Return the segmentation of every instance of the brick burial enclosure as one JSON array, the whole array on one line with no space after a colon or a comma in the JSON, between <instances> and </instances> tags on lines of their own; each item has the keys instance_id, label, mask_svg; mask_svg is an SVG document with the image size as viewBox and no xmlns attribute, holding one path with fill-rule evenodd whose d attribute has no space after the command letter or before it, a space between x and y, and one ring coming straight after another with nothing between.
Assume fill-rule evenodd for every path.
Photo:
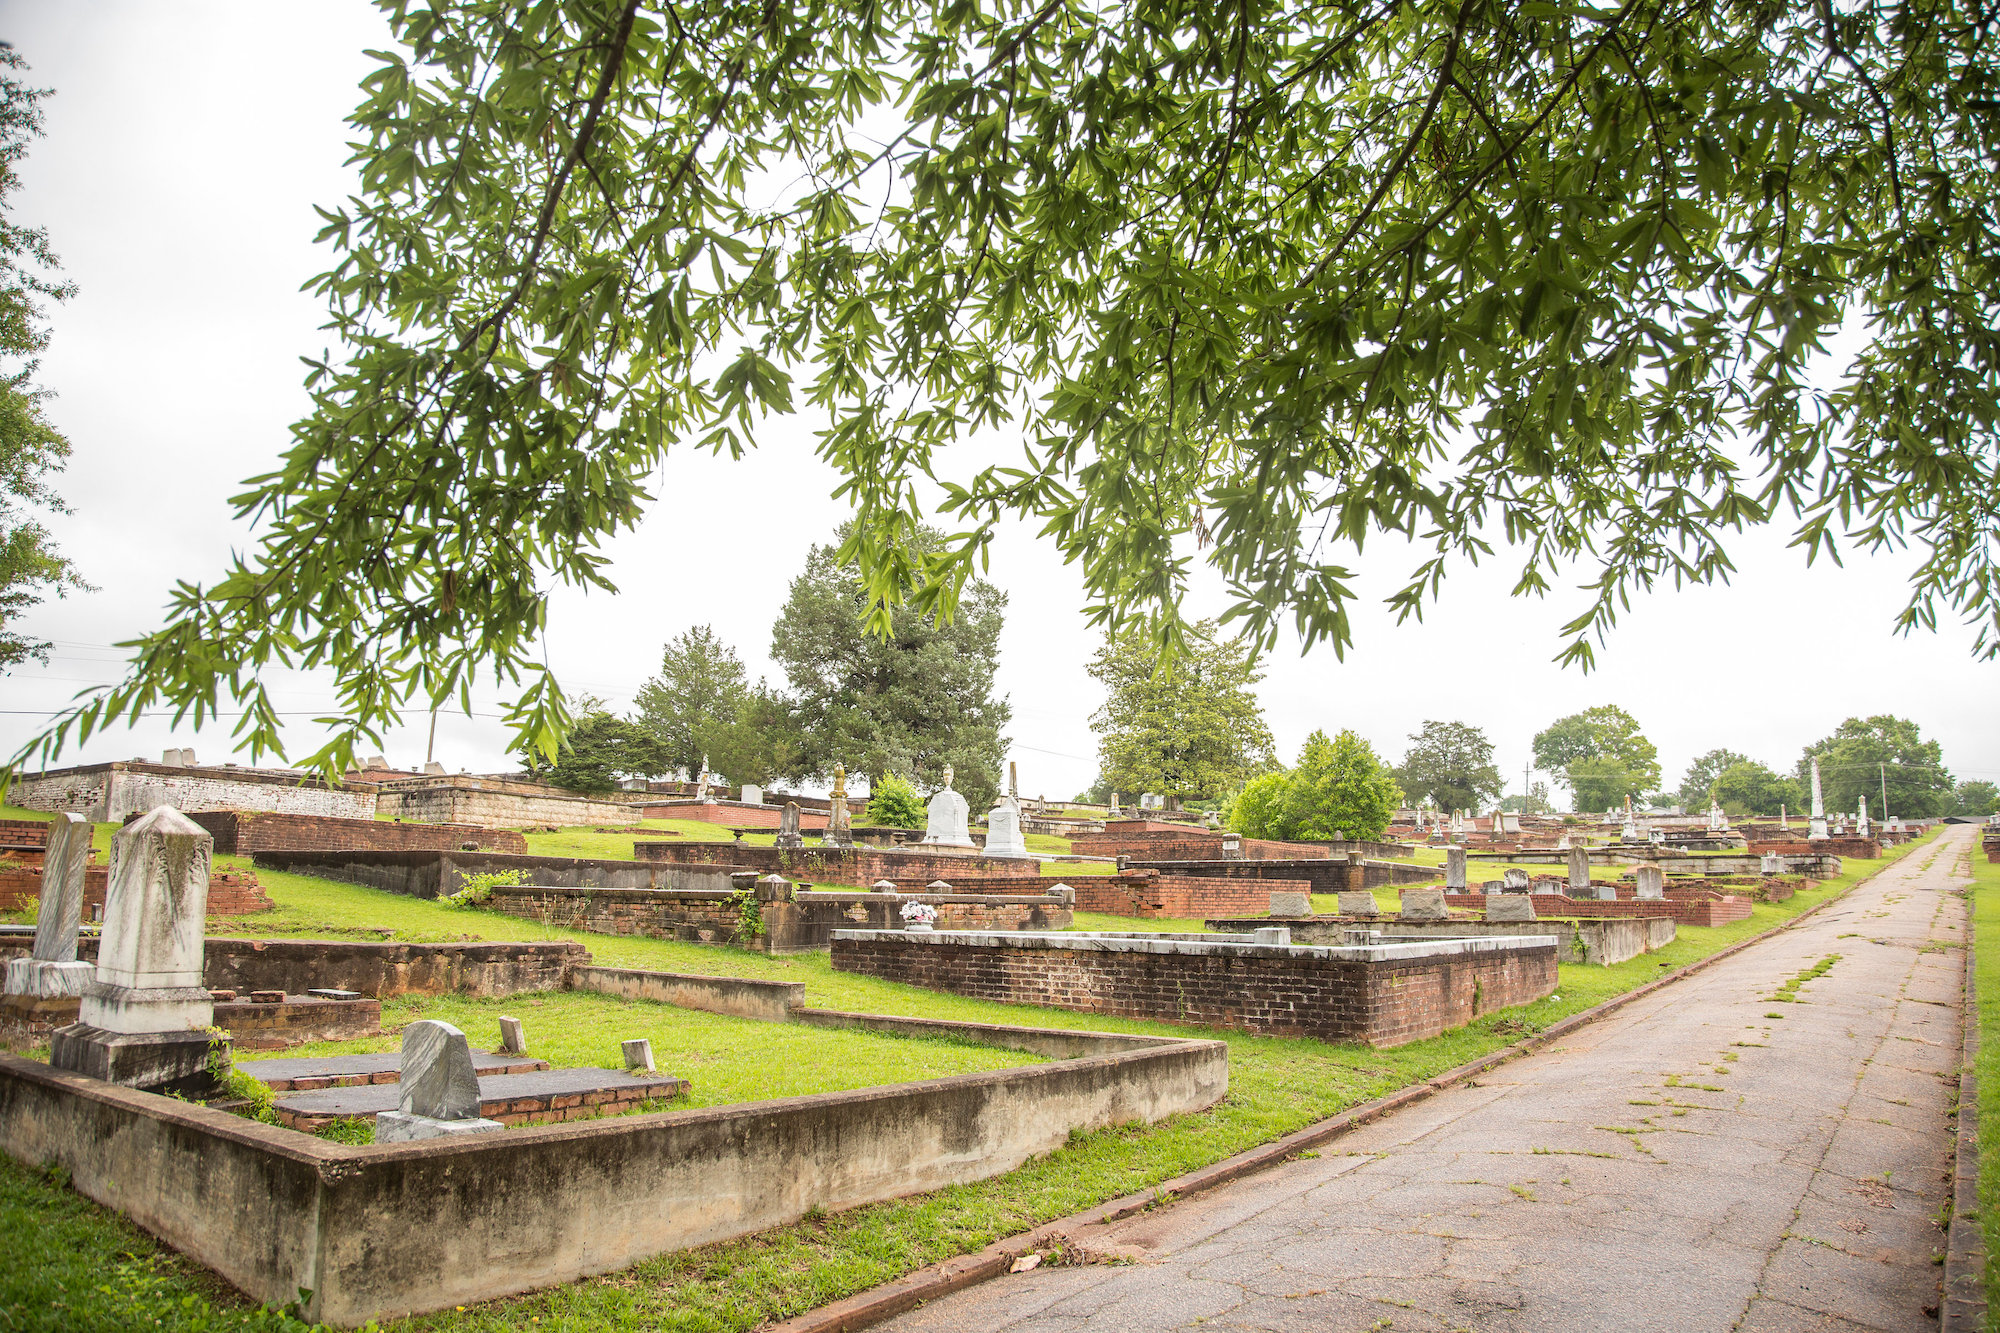
<instances>
[{"instance_id":1,"label":"brick burial enclosure","mask_svg":"<svg viewBox=\"0 0 2000 1333\"><path fill-rule=\"evenodd\" d=\"M458 851L469 843L484 851L517 854L527 853L526 839L518 831L491 829L473 825L427 824L269 812L232 810L198 812L188 816L212 835L216 854L249 854L278 851Z\"/></svg>"},{"instance_id":2,"label":"brick burial enclosure","mask_svg":"<svg viewBox=\"0 0 2000 1333\"><path fill-rule=\"evenodd\" d=\"M842 930L832 935L833 968L973 997L1120 1016L1389 1047L1439 1034L1488 1012L1545 997L1557 986L1558 942L1550 938L1501 937L1355 946L1301 947L1211 937Z\"/></svg>"},{"instance_id":3,"label":"brick burial enclosure","mask_svg":"<svg viewBox=\"0 0 2000 1333\"><path fill-rule=\"evenodd\" d=\"M997 857L910 848L838 847L814 846L792 849L732 843L676 843L635 841L634 856L641 863L691 865L717 865L756 870L759 875L775 873L813 883L866 887L879 880L952 880L958 875L993 877L1040 877L1040 861L1034 857Z\"/></svg>"}]
</instances>

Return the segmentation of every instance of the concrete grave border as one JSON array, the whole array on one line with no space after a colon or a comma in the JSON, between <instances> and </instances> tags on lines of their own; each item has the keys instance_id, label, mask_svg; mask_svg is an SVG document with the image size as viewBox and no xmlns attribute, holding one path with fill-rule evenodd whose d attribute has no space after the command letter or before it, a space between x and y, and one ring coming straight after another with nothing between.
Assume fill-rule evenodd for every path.
<instances>
[{"instance_id":1,"label":"concrete grave border","mask_svg":"<svg viewBox=\"0 0 2000 1333\"><path fill-rule=\"evenodd\" d=\"M1051 1056L1050 1063L827 1094L531 1127L467 1138L352 1147L0 1054L0 1150L29 1165L61 1164L80 1194L122 1213L260 1302L287 1303L309 1289L305 1318L347 1326L522 1293L621 1268L662 1253L741 1236L795 1221L814 1208L842 1209L1000 1175L1066 1143L1073 1131L1161 1119L1210 1107L1228 1092L1227 1046L1222 1041L1022 1028L797 1008L789 986L752 994L740 980L589 968L586 989L684 995L703 1006L782 1011L789 1022L974 1041Z\"/></svg>"}]
</instances>

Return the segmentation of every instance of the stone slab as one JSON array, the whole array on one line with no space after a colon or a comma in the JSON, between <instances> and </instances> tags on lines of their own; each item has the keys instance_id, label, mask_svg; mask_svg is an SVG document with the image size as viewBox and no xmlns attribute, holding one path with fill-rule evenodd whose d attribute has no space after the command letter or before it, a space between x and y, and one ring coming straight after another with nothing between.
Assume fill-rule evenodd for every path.
<instances>
[{"instance_id":1,"label":"stone slab","mask_svg":"<svg viewBox=\"0 0 2000 1333\"><path fill-rule=\"evenodd\" d=\"M605 1090L637 1090L643 1097L665 1099L684 1094L691 1085L684 1079L664 1074L634 1074L602 1068L570 1068L479 1078L479 1114L489 1118L503 1114L512 1104L532 1100L548 1101ZM275 1106L281 1114L310 1118L368 1116L399 1108L400 1093L397 1084L370 1084L294 1092L276 1098Z\"/></svg>"},{"instance_id":2,"label":"stone slab","mask_svg":"<svg viewBox=\"0 0 2000 1333\"><path fill-rule=\"evenodd\" d=\"M439 1120L392 1110L379 1113L376 1118L374 1141L378 1143L412 1142L439 1138L501 1131L506 1128L500 1122L481 1118L450 1120Z\"/></svg>"},{"instance_id":3,"label":"stone slab","mask_svg":"<svg viewBox=\"0 0 2000 1333\"><path fill-rule=\"evenodd\" d=\"M1444 920L1449 918L1449 911L1442 890L1433 887L1404 889L1400 896L1400 918L1408 920Z\"/></svg>"},{"instance_id":4,"label":"stone slab","mask_svg":"<svg viewBox=\"0 0 2000 1333\"><path fill-rule=\"evenodd\" d=\"M109 1031L80 1022L56 1030L51 1037L50 1065L54 1068L83 1074L106 1082L143 1091L199 1097L213 1096L219 1082L211 1065L211 1035L204 1031L129 1033ZM216 1065L223 1074L229 1069L228 1048L224 1042Z\"/></svg>"},{"instance_id":5,"label":"stone slab","mask_svg":"<svg viewBox=\"0 0 2000 1333\"><path fill-rule=\"evenodd\" d=\"M401 1051L327 1056L275 1058L237 1062L236 1068L276 1090L288 1090L377 1083L394 1084L400 1076ZM546 1060L472 1050L471 1055L476 1073L483 1079L498 1075L544 1071L551 1068Z\"/></svg>"},{"instance_id":6,"label":"stone slab","mask_svg":"<svg viewBox=\"0 0 2000 1333\"><path fill-rule=\"evenodd\" d=\"M1490 894L1486 895L1485 919L1489 922L1506 923L1531 922L1537 920L1531 896L1517 893Z\"/></svg>"},{"instance_id":7,"label":"stone slab","mask_svg":"<svg viewBox=\"0 0 2000 1333\"><path fill-rule=\"evenodd\" d=\"M1372 893L1365 891L1343 891L1338 894L1338 909L1341 915L1368 918L1382 915L1379 906Z\"/></svg>"},{"instance_id":8,"label":"stone slab","mask_svg":"<svg viewBox=\"0 0 2000 1333\"><path fill-rule=\"evenodd\" d=\"M1314 914L1310 895L1306 893L1292 892L1280 892L1270 894L1269 905L1270 915L1274 917L1309 917Z\"/></svg>"}]
</instances>

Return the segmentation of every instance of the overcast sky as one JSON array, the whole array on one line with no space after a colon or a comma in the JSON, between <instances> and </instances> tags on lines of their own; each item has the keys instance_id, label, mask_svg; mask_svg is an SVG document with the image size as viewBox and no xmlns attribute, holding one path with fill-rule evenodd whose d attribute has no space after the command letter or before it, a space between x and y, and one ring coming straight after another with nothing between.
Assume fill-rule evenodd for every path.
<instances>
[{"instance_id":1,"label":"overcast sky","mask_svg":"<svg viewBox=\"0 0 2000 1333\"><path fill-rule=\"evenodd\" d=\"M116 641L152 627L175 580L208 581L250 537L226 504L243 479L269 469L306 405L298 356L322 350L322 307L298 288L325 265L312 206L347 196L345 116L386 30L365 0L200 4L0 1L0 34L30 61L35 82L55 88L44 138L24 164L16 218L46 228L80 294L56 312L39 382L57 393L50 413L76 449L61 489L76 512L48 523L98 591L49 602L25 618L25 630L58 644L48 667L26 664L6 675L0 743L10 753L77 689L117 678ZM1892 711L1918 721L1958 777L2000 778L2000 670L1970 658L1971 633L1958 625L1904 639L1892 633L1911 560L1857 557L1808 570L1776 530L1736 542L1733 586L1651 594L1618 627L1593 674L1554 666L1559 626L1585 604L1580 591L1529 602L1506 596L1514 575L1505 562L1456 571L1424 624L1397 627L1378 601L1409 573L1410 554L1383 543L1361 561L1363 605L1348 660L1281 649L1259 691L1287 761L1312 729L1356 728L1393 762L1425 718L1460 720L1485 728L1515 791L1533 734L1558 716L1601 702L1627 707L1657 744L1670 787L1696 755L1723 745L1788 769L1802 748L1851 715ZM627 705L674 633L711 623L757 673L770 674L770 624L805 556L844 516L803 422L773 433L741 464L678 451L655 484L660 499L642 527L610 544L619 595L556 594L547 652L564 686ZM1083 670L1096 644L1083 622L1080 580L1026 529L1012 528L997 541L991 578L1011 595L998 679L1013 705L1012 748L1024 795L1072 796L1095 778L1090 717L1102 694ZM204 762L231 757L227 725L192 733L151 718L70 751L63 763L157 755L168 744L192 745ZM443 716L436 757L455 771L513 768L498 720ZM320 743L308 717L332 700L327 681L300 676L273 682L280 707L302 714L287 741L301 755ZM394 763L421 762L426 738L421 720L384 747ZM1222 606L1209 582L1195 610Z\"/></svg>"}]
</instances>

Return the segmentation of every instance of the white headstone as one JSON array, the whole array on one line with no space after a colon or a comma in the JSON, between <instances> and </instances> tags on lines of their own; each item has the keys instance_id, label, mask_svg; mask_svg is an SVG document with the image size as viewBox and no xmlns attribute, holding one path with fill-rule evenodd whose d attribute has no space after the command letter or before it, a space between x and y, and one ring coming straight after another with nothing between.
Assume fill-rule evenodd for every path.
<instances>
[{"instance_id":1,"label":"white headstone","mask_svg":"<svg viewBox=\"0 0 2000 1333\"><path fill-rule=\"evenodd\" d=\"M1726 814L1712 797L1708 817L1707 827L1709 831L1716 832L1727 831L1728 825Z\"/></svg>"},{"instance_id":2,"label":"white headstone","mask_svg":"<svg viewBox=\"0 0 2000 1333\"><path fill-rule=\"evenodd\" d=\"M1510 867L1503 872L1503 892L1526 892L1529 886L1529 874L1525 869L1517 867Z\"/></svg>"},{"instance_id":3,"label":"white headstone","mask_svg":"<svg viewBox=\"0 0 2000 1333\"><path fill-rule=\"evenodd\" d=\"M958 847L974 847L969 830L969 809L964 797L947 785L933 796L927 806L927 828L923 842L927 845Z\"/></svg>"},{"instance_id":4,"label":"white headstone","mask_svg":"<svg viewBox=\"0 0 2000 1333\"><path fill-rule=\"evenodd\" d=\"M657 1072L649 1039L641 1038L621 1041L621 1050L627 1071Z\"/></svg>"},{"instance_id":5,"label":"white headstone","mask_svg":"<svg viewBox=\"0 0 2000 1333\"><path fill-rule=\"evenodd\" d=\"M204 934L213 838L179 811L163 804L114 835L96 973L80 1004L79 1022L111 1033L136 1034L185 1031L213 1025L213 1005L203 976Z\"/></svg>"},{"instance_id":6,"label":"white headstone","mask_svg":"<svg viewBox=\"0 0 2000 1333\"><path fill-rule=\"evenodd\" d=\"M1601 901L1617 901L1618 897L1616 886L1610 882L1600 881L1593 885L1595 899Z\"/></svg>"},{"instance_id":7,"label":"white headstone","mask_svg":"<svg viewBox=\"0 0 2000 1333\"><path fill-rule=\"evenodd\" d=\"M518 1019L502 1015L498 1020L501 1036L501 1041L497 1053L508 1054L524 1054L527 1049L523 1027Z\"/></svg>"},{"instance_id":8,"label":"white headstone","mask_svg":"<svg viewBox=\"0 0 2000 1333\"><path fill-rule=\"evenodd\" d=\"M1819 765L1816 756L1811 762L1810 776L1811 792L1810 822L1808 836L1808 840L1821 840L1827 838L1829 834L1822 795Z\"/></svg>"},{"instance_id":9,"label":"white headstone","mask_svg":"<svg viewBox=\"0 0 2000 1333\"><path fill-rule=\"evenodd\" d=\"M1020 827L1020 815L1011 798L1003 798L987 815L987 836L984 848L985 855L1024 858L1029 856Z\"/></svg>"},{"instance_id":10,"label":"white headstone","mask_svg":"<svg viewBox=\"0 0 2000 1333\"><path fill-rule=\"evenodd\" d=\"M742 786L740 795L742 802L755 805L764 803L763 789L757 784L744 783Z\"/></svg>"},{"instance_id":11,"label":"white headstone","mask_svg":"<svg viewBox=\"0 0 2000 1333\"><path fill-rule=\"evenodd\" d=\"M1859 797L1856 825L1856 836L1866 838L1870 836L1870 827L1865 794Z\"/></svg>"},{"instance_id":12,"label":"white headstone","mask_svg":"<svg viewBox=\"0 0 2000 1333\"><path fill-rule=\"evenodd\" d=\"M82 996L96 976L95 964L76 961L78 931L82 920L84 882L92 843L93 825L78 814L57 813L50 825L44 852L36 933L29 957L8 960L4 992L43 999L64 999Z\"/></svg>"},{"instance_id":13,"label":"white headstone","mask_svg":"<svg viewBox=\"0 0 2000 1333\"><path fill-rule=\"evenodd\" d=\"M1779 875L1787 872L1787 864L1783 855L1773 854L1763 854L1760 859L1760 873L1764 875Z\"/></svg>"},{"instance_id":14,"label":"white headstone","mask_svg":"<svg viewBox=\"0 0 2000 1333\"><path fill-rule=\"evenodd\" d=\"M1636 868L1635 877L1636 885L1635 898L1642 901L1658 901L1664 899L1664 874L1660 867L1652 865L1642 865Z\"/></svg>"}]
</instances>

